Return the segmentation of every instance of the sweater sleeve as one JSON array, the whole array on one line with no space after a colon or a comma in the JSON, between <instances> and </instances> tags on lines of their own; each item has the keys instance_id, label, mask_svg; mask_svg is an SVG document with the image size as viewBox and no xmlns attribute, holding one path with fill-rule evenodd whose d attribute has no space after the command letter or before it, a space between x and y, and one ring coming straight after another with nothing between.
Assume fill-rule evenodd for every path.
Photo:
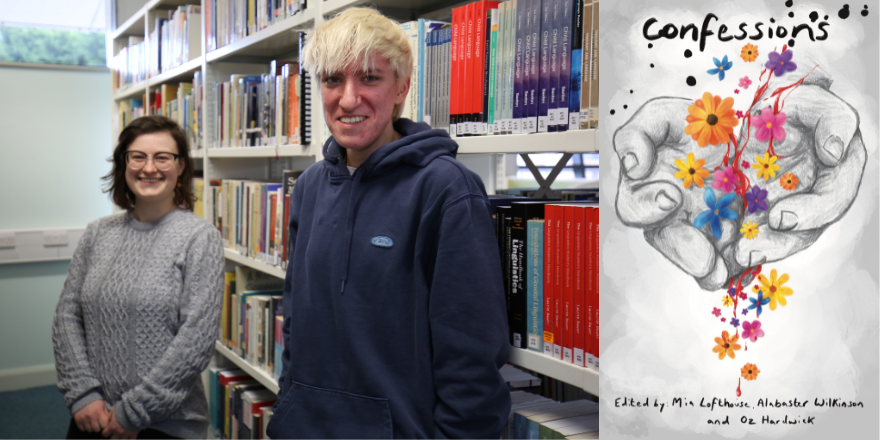
<instances>
[{"instance_id":1,"label":"sweater sleeve","mask_svg":"<svg viewBox=\"0 0 880 440\"><path fill-rule=\"evenodd\" d=\"M79 300L85 277L88 273L89 257L97 226L94 222L89 224L79 242L70 262L69 271L62 290L53 320L52 336L57 374L57 386L64 396L66 405L72 415L91 402L102 399L102 385L94 375L88 359L83 315Z\"/></svg>"},{"instance_id":2,"label":"sweater sleeve","mask_svg":"<svg viewBox=\"0 0 880 440\"><path fill-rule=\"evenodd\" d=\"M184 261L184 271L183 290L179 314L181 323L179 329L161 358L137 386L124 393L115 407L117 421L124 427L134 430L142 430L174 413L192 391L192 387L210 361L219 325L223 286L224 255L219 232L212 227L205 227L197 232L188 246Z\"/></svg>"},{"instance_id":3,"label":"sweater sleeve","mask_svg":"<svg viewBox=\"0 0 880 440\"><path fill-rule=\"evenodd\" d=\"M506 311L498 249L486 204L482 197L470 195L456 201L446 208L441 219L436 245L436 259L431 284L429 311L433 352L433 375L437 401L434 412L437 438L498 438L510 412L510 397L508 388L498 370L506 363L509 353Z\"/></svg>"}]
</instances>

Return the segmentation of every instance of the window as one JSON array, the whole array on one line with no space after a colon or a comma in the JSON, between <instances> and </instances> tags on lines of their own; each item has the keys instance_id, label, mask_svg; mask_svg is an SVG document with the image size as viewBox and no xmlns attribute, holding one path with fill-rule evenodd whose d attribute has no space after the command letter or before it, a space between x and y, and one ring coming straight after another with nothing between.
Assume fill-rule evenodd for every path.
<instances>
[{"instance_id":1,"label":"window","mask_svg":"<svg viewBox=\"0 0 880 440\"><path fill-rule=\"evenodd\" d=\"M85 0L73 2L59 0L37 1L0 0L0 8L3 12L3 21L0 21L0 62L59 65L90 66L106 66L106 53L105 34L107 18L105 0Z\"/></svg>"}]
</instances>

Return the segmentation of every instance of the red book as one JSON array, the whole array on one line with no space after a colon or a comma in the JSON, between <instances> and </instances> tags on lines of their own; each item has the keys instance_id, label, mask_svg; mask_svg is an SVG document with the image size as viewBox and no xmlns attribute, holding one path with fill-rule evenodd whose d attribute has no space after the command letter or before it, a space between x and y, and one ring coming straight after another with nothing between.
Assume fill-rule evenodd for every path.
<instances>
[{"instance_id":1,"label":"red book","mask_svg":"<svg viewBox=\"0 0 880 440\"><path fill-rule=\"evenodd\" d=\"M562 360L569 363L573 363L573 302L572 266L573 248L573 237L572 230L575 206L563 206L563 243L564 243L561 273L562 297L562 314L561 318L563 322L563 355Z\"/></svg>"},{"instance_id":2,"label":"red book","mask_svg":"<svg viewBox=\"0 0 880 440\"><path fill-rule=\"evenodd\" d=\"M561 360L563 359L563 348L566 344L564 331L563 314L563 304L564 300L563 283L565 255L564 249L565 249L564 211L563 207L557 205L557 214L555 220L555 235L554 276L554 327L556 331L557 342L554 346L554 357Z\"/></svg>"},{"instance_id":3,"label":"red book","mask_svg":"<svg viewBox=\"0 0 880 440\"><path fill-rule=\"evenodd\" d=\"M463 77L464 79L464 98L462 112L466 121L470 122L474 107L473 94L474 96L474 82L467 79L472 79L475 73L474 53L475 51L475 29L476 3L471 3L465 6L466 23L465 42L465 68ZM472 133L469 128L468 134ZM465 126L470 127L469 123Z\"/></svg>"},{"instance_id":4,"label":"red book","mask_svg":"<svg viewBox=\"0 0 880 440\"><path fill-rule=\"evenodd\" d=\"M586 315L585 310L585 285L584 278L586 274L585 247L585 235L587 213L592 208L586 207L575 207L575 219L573 225L573 278L572 282L573 292L573 316L574 320L573 333L573 361L576 366L586 366L584 354L585 344L585 333L584 328Z\"/></svg>"},{"instance_id":5,"label":"red book","mask_svg":"<svg viewBox=\"0 0 880 440\"><path fill-rule=\"evenodd\" d=\"M479 116L482 111L483 82L485 41L486 1L481 1L474 4L474 14L473 65L473 74L469 77L473 83L473 93L469 96L471 104L471 111L472 121L480 122L481 118ZM482 124L472 124L472 128L475 128L475 133L482 132L479 128Z\"/></svg>"},{"instance_id":6,"label":"red book","mask_svg":"<svg viewBox=\"0 0 880 440\"><path fill-rule=\"evenodd\" d=\"M452 15L452 33L450 53L450 93L449 97L450 127L451 134L456 134L456 125L458 121L457 117L460 112L459 107L460 88L459 81L459 67L460 61L459 56L460 52L459 48L460 42L461 16L461 7L453 9Z\"/></svg>"},{"instance_id":7,"label":"red book","mask_svg":"<svg viewBox=\"0 0 880 440\"><path fill-rule=\"evenodd\" d=\"M590 255L593 262L590 275L592 279L593 326L594 330L593 335L593 342L591 346L591 353L594 357L594 365L598 370L599 364L599 279L599 265L600 257L599 234L599 208L591 208L593 226L592 231L592 248Z\"/></svg>"},{"instance_id":8,"label":"red book","mask_svg":"<svg viewBox=\"0 0 880 440\"><path fill-rule=\"evenodd\" d=\"M543 288L544 300L543 309L544 317L543 321L544 335L543 353L548 356L553 356L553 347L555 343L555 334L553 320L553 298L554 294L553 283L553 275L555 248L555 221L556 211L555 206L547 204L545 208L544 252L544 284Z\"/></svg>"}]
</instances>

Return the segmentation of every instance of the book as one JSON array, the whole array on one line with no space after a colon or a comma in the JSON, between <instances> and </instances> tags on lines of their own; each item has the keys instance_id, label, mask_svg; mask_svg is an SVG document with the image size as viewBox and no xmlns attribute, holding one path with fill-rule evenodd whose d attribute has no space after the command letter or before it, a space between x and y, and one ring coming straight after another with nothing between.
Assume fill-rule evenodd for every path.
<instances>
[{"instance_id":1,"label":"book","mask_svg":"<svg viewBox=\"0 0 880 440\"><path fill-rule=\"evenodd\" d=\"M569 126L569 119L570 95L572 49L571 45L572 33L572 17L575 0L557 0L560 4L559 39L558 72L559 78L557 100L557 131L567 131Z\"/></svg>"},{"instance_id":2,"label":"book","mask_svg":"<svg viewBox=\"0 0 880 440\"><path fill-rule=\"evenodd\" d=\"M557 236L556 232L557 226L557 213L555 205L547 205L545 208L544 255L544 320L543 324L544 330L543 353L548 356L554 357L555 347L558 341L556 337L556 327L554 319L554 308L556 292L554 281L556 262L556 258Z\"/></svg>"},{"instance_id":3,"label":"book","mask_svg":"<svg viewBox=\"0 0 880 440\"><path fill-rule=\"evenodd\" d=\"M523 87L524 43L526 30L525 27L526 11L527 7L526 0L518 0L516 9L515 22L514 64L513 71L514 76L513 85L512 112L512 127L511 132L515 134L523 133L521 129L523 105Z\"/></svg>"},{"instance_id":4,"label":"book","mask_svg":"<svg viewBox=\"0 0 880 440\"><path fill-rule=\"evenodd\" d=\"M543 311L544 251L543 243L544 235L544 219L528 219L527 226L526 279L528 303L526 319L527 329L527 348L537 352L543 352Z\"/></svg>"},{"instance_id":5,"label":"book","mask_svg":"<svg viewBox=\"0 0 880 440\"><path fill-rule=\"evenodd\" d=\"M529 235L527 230L528 220L544 218L544 206L547 201L524 201L522 202L513 202L510 209L509 244L507 251L509 256L508 265L509 302L508 319L512 346L519 348L527 348L528 327L527 322L529 299L531 298L527 295L526 268L526 255Z\"/></svg>"}]
</instances>

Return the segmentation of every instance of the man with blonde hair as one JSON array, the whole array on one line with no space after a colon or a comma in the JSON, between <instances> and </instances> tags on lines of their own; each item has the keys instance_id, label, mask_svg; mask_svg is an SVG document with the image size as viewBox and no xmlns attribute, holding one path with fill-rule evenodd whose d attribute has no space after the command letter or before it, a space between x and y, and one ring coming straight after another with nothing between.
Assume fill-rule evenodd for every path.
<instances>
[{"instance_id":1,"label":"man with blonde hair","mask_svg":"<svg viewBox=\"0 0 880 440\"><path fill-rule=\"evenodd\" d=\"M446 132L399 117L409 88L413 54L401 26L370 9L352 8L311 31L302 62L319 82L325 119L332 135L323 147L324 160L307 169L298 180L291 198L289 263L284 290L283 365L278 400L266 434L274 438L498 438L510 411L510 393L499 372L509 355L505 303L498 252L486 194L481 179L454 158L458 147Z\"/></svg>"}]
</instances>

